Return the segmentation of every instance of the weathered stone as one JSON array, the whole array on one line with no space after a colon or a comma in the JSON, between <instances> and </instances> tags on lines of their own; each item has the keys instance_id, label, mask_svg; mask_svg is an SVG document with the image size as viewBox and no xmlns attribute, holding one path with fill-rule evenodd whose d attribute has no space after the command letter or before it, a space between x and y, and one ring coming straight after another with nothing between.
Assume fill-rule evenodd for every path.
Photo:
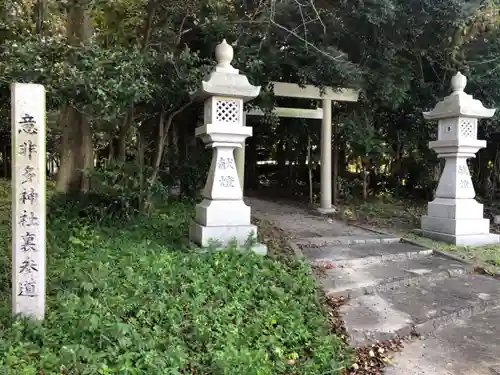
<instances>
[{"instance_id":1,"label":"weathered stone","mask_svg":"<svg viewBox=\"0 0 500 375\"><path fill-rule=\"evenodd\" d=\"M411 315L415 323L417 332L428 333L434 331L437 327L446 325L453 321L479 313L488 308L499 307L500 293L499 284L495 279L480 275L466 275L455 278L423 281L417 286L411 286L394 290L379 292L395 309L406 312Z\"/></svg>"},{"instance_id":2,"label":"weathered stone","mask_svg":"<svg viewBox=\"0 0 500 375\"><path fill-rule=\"evenodd\" d=\"M340 222L329 222L309 215L304 210L288 205L252 199L253 207L260 218L270 219L278 225L290 236L299 237L307 231L316 233L317 238L297 238L298 246L291 240L290 245L299 259L304 257L313 267L314 273L326 293L352 296L341 309L352 344L362 345L397 336L406 336L413 332L420 333L419 339L405 344L402 353L396 354L396 366L384 369L384 373L392 375L484 375L494 375L499 365L497 358L500 351L498 330L500 314L500 282L492 278L470 274L474 265L465 264L459 259L447 259L415 245L398 246L400 244L376 245L370 244L347 246L333 246L335 239L331 236L352 237L352 241L369 237L368 233L358 228L349 227ZM314 247L325 243L331 244L326 246Z\"/></svg>"},{"instance_id":3,"label":"weathered stone","mask_svg":"<svg viewBox=\"0 0 500 375\"><path fill-rule=\"evenodd\" d=\"M433 332L437 329L486 311L497 308L500 301L500 292L497 281L491 278L475 275L465 275L460 277L437 280L423 280L417 285L405 286L378 292L370 296L360 296L353 299L342 308L346 326L354 344L359 345L380 340L384 340L407 335L411 332L425 335Z\"/></svg>"},{"instance_id":4,"label":"weathered stone","mask_svg":"<svg viewBox=\"0 0 500 375\"><path fill-rule=\"evenodd\" d=\"M423 257L432 253L432 250L427 249L404 243L390 243L388 244L374 244L343 246L328 246L322 247L302 248L305 258L312 264L319 264L327 262L333 262L337 266L342 266L370 264L377 262L381 262L391 260L399 260Z\"/></svg>"},{"instance_id":5,"label":"weathered stone","mask_svg":"<svg viewBox=\"0 0 500 375\"><path fill-rule=\"evenodd\" d=\"M394 365L386 369L385 374L390 375L433 375L437 374L450 375L492 375L500 370L498 356L500 352L500 336L497 331L500 324L500 309L479 314L466 320L458 320L453 324L435 331L433 336L407 344L401 353L397 353L394 359Z\"/></svg>"},{"instance_id":6,"label":"weathered stone","mask_svg":"<svg viewBox=\"0 0 500 375\"><path fill-rule=\"evenodd\" d=\"M45 90L42 85L34 84L15 83L11 85L12 155L12 297L13 315L20 315L39 320L44 319L45 305L46 223L46 204L45 200L46 190L45 121Z\"/></svg>"},{"instance_id":7,"label":"weathered stone","mask_svg":"<svg viewBox=\"0 0 500 375\"><path fill-rule=\"evenodd\" d=\"M240 246L246 245L249 239L257 238L257 227L250 224L251 210L244 202L241 187L234 156L234 150L241 147L247 137L252 135L252 128L244 126L243 105L244 100L250 100L256 97L260 91L260 87L250 85L247 78L231 66L233 55L233 49L224 41L216 47L216 59L218 63L208 80L202 83L202 90L195 95L199 98L205 100L204 113L204 125L196 129L196 136L200 137L207 146L213 149L213 156L206 183L202 193L204 200L196 206L196 217L190 228L190 239L204 248L214 243L221 247L225 247L234 241ZM257 244L251 248L257 253L261 254L265 253L263 245Z\"/></svg>"},{"instance_id":8,"label":"weathered stone","mask_svg":"<svg viewBox=\"0 0 500 375\"><path fill-rule=\"evenodd\" d=\"M410 285L418 285L420 281L437 280L466 274L470 269L466 264L437 256L427 256L418 258L362 264L352 266L338 267L324 271L324 275L318 278L324 289L327 295L334 295L355 296L382 291L398 289Z\"/></svg>"},{"instance_id":9,"label":"weathered stone","mask_svg":"<svg viewBox=\"0 0 500 375\"><path fill-rule=\"evenodd\" d=\"M374 244L379 244L400 243L400 237L393 237L385 235L380 235L373 233L369 233L364 236L339 236L317 237L302 237L295 240L296 244L302 247L320 247L324 246L345 245Z\"/></svg>"},{"instance_id":10,"label":"weathered stone","mask_svg":"<svg viewBox=\"0 0 500 375\"><path fill-rule=\"evenodd\" d=\"M350 339L350 344L357 346L361 346L367 343L392 339L396 337L410 334L412 328L413 322L411 315L406 312L393 308L386 299L377 294L373 295L366 295L360 296L352 300L346 305L342 306L340 310L342 314Z\"/></svg>"},{"instance_id":11,"label":"weathered stone","mask_svg":"<svg viewBox=\"0 0 500 375\"><path fill-rule=\"evenodd\" d=\"M483 245L500 242L500 236L489 233L489 220L483 218L483 205L475 201L475 193L467 162L467 158L473 158L478 150L486 146L486 141L477 140L478 119L492 117L496 109L487 109L480 102L464 92L467 81L462 74L458 73L452 79L452 85L453 93L437 104L431 112L424 112L424 117L429 120L438 120L438 140L429 143L429 147L435 150L440 158L444 158L446 162L435 195L435 199L428 204L428 215L422 217L421 227L423 236L459 245Z\"/></svg>"}]
</instances>

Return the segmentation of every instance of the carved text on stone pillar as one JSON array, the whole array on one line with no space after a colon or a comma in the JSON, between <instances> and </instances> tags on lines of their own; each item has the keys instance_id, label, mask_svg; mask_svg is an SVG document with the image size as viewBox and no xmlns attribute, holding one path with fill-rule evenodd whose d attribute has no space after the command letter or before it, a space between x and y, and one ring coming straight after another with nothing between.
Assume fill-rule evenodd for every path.
<instances>
[{"instance_id":1,"label":"carved text on stone pillar","mask_svg":"<svg viewBox=\"0 0 500 375\"><path fill-rule=\"evenodd\" d=\"M37 296L37 285L35 275L39 271L39 267L33 257L33 253L38 251L36 244L36 234L27 232L19 239L21 242L20 249L24 254L24 258L19 267L20 281L18 287L18 296ZM24 142L20 144L20 155L25 157L25 161L26 165L21 169L21 185L30 184L36 176L35 169L30 163L37 149L36 140L28 139ZM25 114L18 123L19 127L19 134L24 132L27 137L38 134L37 124L35 118L29 114ZM33 211L27 214L29 207L25 207L19 217L19 225L23 227L36 225L38 219ZM25 206L35 203L37 195L34 188L28 186L29 192L24 189L21 193L20 202Z\"/></svg>"},{"instance_id":2,"label":"carved text on stone pillar","mask_svg":"<svg viewBox=\"0 0 500 375\"><path fill-rule=\"evenodd\" d=\"M232 158L228 157L219 157L218 161L217 162L217 169L225 170L228 169L235 169L234 161Z\"/></svg>"},{"instance_id":3,"label":"carved text on stone pillar","mask_svg":"<svg viewBox=\"0 0 500 375\"><path fill-rule=\"evenodd\" d=\"M458 169L458 174L463 175L468 175L470 174L469 170L467 166L459 166Z\"/></svg>"},{"instance_id":4,"label":"carved text on stone pillar","mask_svg":"<svg viewBox=\"0 0 500 375\"><path fill-rule=\"evenodd\" d=\"M43 319L45 310L45 173L46 168L45 151L45 91L42 85L16 83L11 85L12 99L12 192L12 271L12 296L13 314L38 319Z\"/></svg>"},{"instance_id":5,"label":"carved text on stone pillar","mask_svg":"<svg viewBox=\"0 0 500 375\"><path fill-rule=\"evenodd\" d=\"M461 189L469 189L471 186L470 182L467 180L460 180L460 185L459 185Z\"/></svg>"},{"instance_id":6,"label":"carved text on stone pillar","mask_svg":"<svg viewBox=\"0 0 500 375\"><path fill-rule=\"evenodd\" d=\"M235 184L235 178L232 176L221 176L219 180L219 183L221 187L227 188L231 188L235 187L234 182Z\"/></svg>"}]
</instances>

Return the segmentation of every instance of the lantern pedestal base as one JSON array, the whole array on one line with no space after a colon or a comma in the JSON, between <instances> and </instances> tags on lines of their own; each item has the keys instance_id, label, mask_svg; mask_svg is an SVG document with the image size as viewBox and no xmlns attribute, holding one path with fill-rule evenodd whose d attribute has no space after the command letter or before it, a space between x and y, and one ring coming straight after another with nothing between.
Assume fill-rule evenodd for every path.
<instances>
[{"instance_id":1,"label":"lantern pedestal base","mask_svg":"<svg viewBox=\"0 0 500 375\"><path fill-rule=\"evenodd\" d=\"M444 217L422 216L421 227L422 230L426 230L455 235L466 235L485 234L489 234L489 219L449 219Z\"/></svg>"},{"instance_id":2,"label":"lantern pedestal base","mask_svg":"<svg viewBox=\"0 0 500 375\"><path fill-rule=\"evenodd\" d=\"M204 198L203 201L196 205L196 211L195 222L207 227L224 226L247 226L251 224L251 208L245 204L243 200L212 200Z\"/></svg>"},{"instance_id":3,"label":"lantern pedestal base","mask_svg":"<svg viewBox=\"0 0 500 375\"><path fill-rule=\"evenodd\" d=\"M230 245L233 241L240 247L245 248L250 235L252 234L255 238L257 234L257 226L253 225L221 226L205 226L193 221L190 228L189 234L190 240L202 247L208 247L211 245L217 249L221 249ZM267 255L267 248L265 245L256 243L251 246L249 250L261 255Z\"/></svg>"},{"instance_id":4,"label":"lantern pedestal base","mask_svg":"<svg viewBox=\"0 0 500 375\"><path fill-rule=\"evenodd\" d=\"M422 236L436 240L442 241L456 245L471 246L481 246L491 244L495 244L500 242L500 236L489 233L489 219L451 219L443 217L427 216L422 216L422 221L420 233Z\"/></svg>"},{"instance_id":5,"label":"lantern pedestal base","mask_svg":"<svg viewBox=\"0 0 500 375\"><path fill-rule=\"evenodd\" d=\"M483 220L483 205L479 203L474 199L461 199L437 198L428 203L428 216L449 219L462 220L464 219ZM436 229L427 228L434 231Z\"/></svg>"},{"instance_id":6,"label":"lantern pedestal base","mask_svg":"<svg viewBox=\"0 0 500 375\"><path fill-rule=\"evenodd\" d=\"M420 229L421 230L415 230L415 233L423 237L429 238L435 240L444 242L455 245L464 246L482 246L500 243L500 237L499 235L487 233L487 234L459 235L455 235L424 230Z\"/></svg>"},{"instance_id":7,"label":"lantern pedestal base","mask_svg":"<svg viewBox=\"0 0 500 375\"><path fill-rule=\"evenodd\" d=\"M339 211L338 210L338 209L334 207L326 208L319 207L315 209L317 212L323 215L334 214Z\"/></svg>"},{"instance_id":8,"label":"lantern pedestal base","mask_svg":"<svg viewBox=\"0 0 500 375\"><path fill-rule=\"evenodd\" d=\"M433 201L428 203L428 215L422 217L420 235L436 240L442 241L456 245L473 246L479 246L491 244L495 244L500 242L500 236L489 233L489 220L483 218L483 205L472 199L464 199L446 198L438 197Z\"/></svg>"}]
</instances>

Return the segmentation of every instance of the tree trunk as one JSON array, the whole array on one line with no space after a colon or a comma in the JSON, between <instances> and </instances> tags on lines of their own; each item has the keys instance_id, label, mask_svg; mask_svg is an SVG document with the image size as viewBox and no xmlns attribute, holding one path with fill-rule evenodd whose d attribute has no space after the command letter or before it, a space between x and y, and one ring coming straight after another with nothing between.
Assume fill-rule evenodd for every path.
<instances>
[{"instance_id":1,"label":"tree trunk","mask_svg":"<svg viewBox=\"0 0 500 375\"><path fill-rule=\"evenodd\" d=\"M364 158L361 158L361 164L362 172L361 170L362 176L363 186L363 190L362 194L363 200L367 200L368 196L369 179L368 164L366 157L362 157Z\"/></svg>"},{"instance_id":2,"label":"tree trunk","mask_svg":"<svg viewBox=\"0 0 500 375\"><path fill-rule=\"evenodd\" d=\"M137 163L139 170L139 190L140 188L139 197L139 207L141 212L144 212L146 208L144 205L145 201L145 195L146 191L145 186L146 181L145 180L145 141L144 136L140 127L137 131Z\"/></svg>"},{"instance_id":3,"label":"tree trunk","mask_svg":"<svg viewBox=\"0 0 500 375\"><path fill-rule=\"evenodd\" d=\"M94 158L92 138L92 131L88 119L74 108L68 107L65 112L64 125L62 137L61 164L57 176L56 190L61 193L78 192L88 192L90 188L90 179L86 176L86 172L91 171L94 166Z\"/></svg>"},{"instance_id":4,"label":"tree trunk","mask_svg":"<svg viewBox=\"0 0 500 375\"><path fill-rule=\"evenodd\" d=\"M10 158L10 153L8 149L7 145L4 146L3 158L4 178L9 178L10 176L10 172L9 174L10 168L9 160Z\"/></svg>"},{"instance_id":5,"label":"tree trunk","mask_svg":"<svg viewBox=\"0 0 500 375\"><path fill-rule=\"evenodd\" d=\"M80 151L81 163L81 184L80 191L87 193L90 189L90 179L87 174L94 169L94 154L93 145L92 130L89 119L84 115L80 114L81 138L81 146Z\"/></svg>"},{"instance_id":6,"label":"tree trunk","mask_svg":"<svg viewBox=\"0 0 500 375\"><path fill-rule=\"evenodd\" d=\"M158 138L153 165L152 173L147 185L146 203L147 211L149 212L153 209L152 202L152 188L156 182L160 169L161 164L166 147L167 136L168 136L172 123L176 116L183 112L187 107L191 105L194 99L190 99L178 109L172 113L167 118L165 111L161 113L158 126Z\"/></svg>"},{"instance_id":7,"label":"tree trunk","mask_svg":"<svg viewBox=\"0 0 500 375\"><path fill-rule=\"evenodd\" d=\"M44 9L45 7L44 0L36 0L34 7L34 12L33 16L36 29L36 33L41 36L43 29Z\"/></svg>"},{"instance_id":8,"label":"tree trunk","mask_svg":"<svg viewBox=\"0 0 500 375\"><path fill-rule=\"evenodd\" d=\"M121 127L119 132L118 139L118 149L117 158L118 162L122 164L126 162L126 155L127 137L128 125Z\"/></svg>"},{"instance_id":9,"label":"tree trunk","mask_svg":"<svg viewBox=\"0 0 500 375\"><path fill-rule=\"evenodd\" d=\"M286 145L285 140L280 140L279 142L278 140L277 153L277 167L278 167L277 171L276 176L278 179L278 186L281 188L286 187L286 151Z\"/></svg>"},{"instance_id":10,"label":"tree trunk","mask_svg":"<svg viewBox=\"0 0 500 375\"><path fill-rule=\"evenodd\" d=\"M73 107L67 107L63 112L64 114L63 119L64 123L61 144L61 165L57 177L56 190L62 193L66 193L74 191L87 192L90 187L90 180L85 176L84 172L92 169L94 165L94 160L92 138L92 130L89 119L79 111ZM79 3L69 5L67 17L67 25L68 41L73 45L78 45L86 42L90 40L93 34L89 12L85 5Z\"/></svg>"},{"instance_id":11,"label":"tree trunk","mask_svg":"<svg viewBox=\"0 0 500 375\"><path fill-rule=\"evenodd\" d=\"M363 190L362 194L363 200L366 200L368 197L368 172L365 166L362 167L363 183Z\"/></svg>"}]
</instances>

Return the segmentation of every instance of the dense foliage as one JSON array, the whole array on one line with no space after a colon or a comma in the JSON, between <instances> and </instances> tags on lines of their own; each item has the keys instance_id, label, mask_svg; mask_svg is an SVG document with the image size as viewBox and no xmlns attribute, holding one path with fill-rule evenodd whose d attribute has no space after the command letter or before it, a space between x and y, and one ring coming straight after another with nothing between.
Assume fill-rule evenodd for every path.
<instances>
[{"instance_id":1,"label":"dense foliage","mask_svg":"<svg viewBox=\"0 0 500 375\"><path fill-rule=\"evenodd\" d=\"M194 127L200 123L201 107L190 99L190 94L198 88L202 77L212 67L214 46L224 37L235 47L235 66L248 75L253 83L264 85L273 80L338 87L351 86L362 91L360 103L335 106L335 161L339 171L335 189L344 196L367 196L384 191L399 195L430 196L439 174L439 163L426 144L435 136L435 124L423 121L421 114L449 92L449 79L459 68L470 77L469 91L490 106L499 105L498 35L499 0L445 0L323 1L302 3L295 0L231 1L196 0L161 2L150 0L121 0L23 1L1 0L2 22L0 37L2 48L0 87L2 120L0 135L7 146L9 137L8 108L8 83L15 81L33 81L46 85L50 110L48 144L59 191L89 191L94 158L101 169L112 163L114 171L136 179L139 209L149 209L159 181L170 186L178 186L184 195L194 195L203 182L208 156L194 138ZM315 123L292 119L277 121L270 116L261 122L250 121L255 127L254 137L248 141L247 187L258 187L259 180L298 192L307 181L306 155L311 152L310 170L315 170L319 153L318 128ZM497 118L481 126L480 136L488 140L488 148L481 151L474 165L474 183L484 197L494 198L498 183ZM298 100L277 101L265 88L261 96L251 104L268 109L275 105L315 107L317 103ZM4 174L9 174L10 150L6 145L1 151ZM278 167L256 168L256 162L275 160ZM133 167L122 170L114 166L132 162ZM317 172L313 172L313 182L317 182Z\"/></svg>"},{"instance_id":2,"label":"dense foliage","mask_svg":"<svg viewBox=\"0 0 500 375\"><path fill-rule=\"evenodd\" d=\"M301 2L296 0L0 0L0 138L1 176L10 177L11 164L9 108L10 82L39 82L47 88L47 130L48 170L62 196L52 198L49 227L49 313L43 326L10 319L9 257L1 257L0 372L11 374L211 374L333 374L349 363L348 350L338 338L329 334L313 283L303 268L232 251L216 254L194 253L183 240L193 207L185 200L162 205L176 191L184 198L196 198L205 178L210 155L194 137L194 128L201 124L202 107L191 95L212 67L214 47L225 37L235 48L234 66L263 88L261 96L250 103L268 111L274 106L314 108L320 103L304 100L277 100L266 83L276 81L360 89L359 103L334 105L334 161L336 178L334 197L364 197L379 194L430 198L441 168L427 141L436 137L435 124L424 122L421 114L449 92L449 79L459 69L470 77L468 91L491 107L500 106L500 5L497 0L322 0ZM279 194L305 194L307 183L317 192L319 148L319 125L312 122L268 116L247 122L255 128L247 146L246 183L249 188L279 187ZM474 182L483 199L494 199L500 184L499 124L497 117L482 123L479 136L489 142L472 165ZM9 207L7 190L1 189L1 237L5 253L9 255ZM276 162L259 166L258 161Z\"/></svg>"}]
</instances>

